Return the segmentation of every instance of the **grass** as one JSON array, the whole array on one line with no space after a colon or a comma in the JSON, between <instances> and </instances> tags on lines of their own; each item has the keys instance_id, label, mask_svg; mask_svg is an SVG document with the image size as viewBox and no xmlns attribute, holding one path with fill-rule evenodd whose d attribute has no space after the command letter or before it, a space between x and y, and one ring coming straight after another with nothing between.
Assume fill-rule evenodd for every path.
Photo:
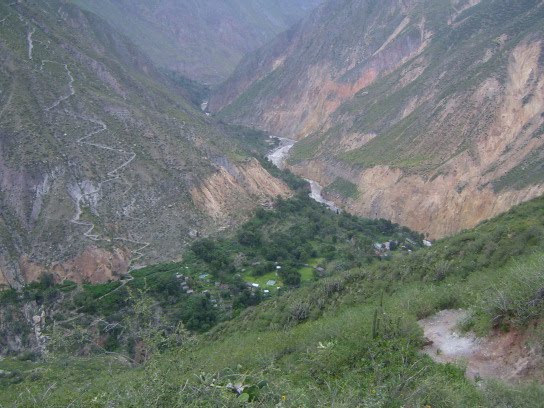
<instances>
[{"instance_id":1,"label":"grass","mask_svg":"<svg viewBox=\"0 0 544 408\"><path fill-rule=\"evenodd\" d=\"M503 176L493 182L493 187L495 192L499 192L509 188L520 190L531 185L539 184L542 180L544 172L544 156L543 152L539 150L535 150L527 155L527 157L519 164Z\"/></svg>"},{"instance_id":2,"label":"grass","mask_svg":"<svg viewBox=\"0 0 544 408\"><path fill-rule=\"evenodd\" d=\"M276 271L271 272L260 276L254 276L249 272L243 275L244 280L249 283L256 283L260 285L261 289L268 289L272 291L277 290L278 286L279 287L285 286L282 280L278 275ZM306 284L315 281L315 268L326 260L323 258L314 258L309 260L307 264L309 266L304 266L298 269L301 275L301 283ZM266 285L266 283L271 280L276 281L276 285L270 286Z\"/></svg>"},{"instance_id":3,"label":"grass","mask_svg":"<svg viewBox=\"0 0 544 408\"><path fill-rule=\"evenodd\" d=\"M325 193L336 193L341 195L347 198L357 199L359 197L359 193L357 185L347 180L340 177L337 177L332 183L325 188Z\"/></svg>"},{"instance_id":4,"label":"grass","mask_svg":"<svg viewBox=\"0 0 544 408\"><path fill-rule=\"evenodd\" d=\"M260 285L261 289L267 289L272 291L277 290L277 287L281 287L284 285L281 279L275 271L261 276L256 276L249 274L244 275L244 280L249 283L256 283ZM271 280L276 281L276 284L272 286L268 286L266 283Z\"/></svg>"},{"instance_id":5,"label":"grass","mask_svg":"<svg viewBox=\"0 0 544 408\"><path fill-rule=\"evenodd\" d=\"M314 278L314 268L309 266L307 267L302 267L299 271L301 275L301 282L309 282L313 280Z\"/></svg>"},{"instance_id":6,"label":"grass","mask_svg":"<svg viewBox=\"0 0 544 408\"><path fill-rule=\"evenodd\" d=\"M307 137L296 143L290 151L287 160L288 164L296 164L300 162L314 158L318 152L321 145L325 139L324 135L312 135L311 137Z\"/></svg>"},{"instance_id":7,"label":"grass","mask_svg":"<svg viewBox=\"0 0 544 408\"><path fill-rule=\"evenodd\" d=\"M231 321L222 323L208 333L185 341L182 345L157 354L143 366L132 368L111 356L96 356L91 359L67 356L52 356L49 361L33 363L9 359L0 362L0 369L17 371L18 383L3 384L0 405L29 406L36 400L42 406L117 406L244 406L243 398L254 398L252 405L262 407L337 406L342 407L365 406L392 407L404 406L461 407L540 407L544 388L538 384L514 386L485 381L476 386L465 378L463 368L451 364L439 365L419 352L422 343L421 330L415 322L442 309L461 308L470 309L472 318L466 326L481 335L488 334L497 313L503 314L502 326L521 330L544 316L542 307L527 307L544 285L544 237L534 230L544 225L544 199L537 199L516 208L494 220L487 221L475 228L437 242L433 247L414 251L412 255L345 271L271 298L260 305L246 309ZM228 391L227 384L239 381L246 386L248 396L240 397ZM305 268L308 272L325 260L314 257ZM379 323L374 336L375 316Z\"/></svg>"}]
</instances>

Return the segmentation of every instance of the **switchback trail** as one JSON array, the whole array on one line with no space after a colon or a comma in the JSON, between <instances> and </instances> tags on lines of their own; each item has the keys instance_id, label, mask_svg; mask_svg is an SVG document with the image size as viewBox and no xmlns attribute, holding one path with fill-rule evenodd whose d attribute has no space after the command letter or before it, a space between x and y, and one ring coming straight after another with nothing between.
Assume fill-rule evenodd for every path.
<instances>
[{"instance_id":1,"label":"switchback trail","mask_svg":"<svg viewBox=\"0 0 544 408\"><path fill-rule=\"evenodd\" d=\"M32 55L33 47L33 43L32 36L35 32L35 28L33 27L32 29L28 31L27 35L28 51L28 59L31 60L33 59Z\"/></svg>"},{"instance_id":2,"label":"switchback trail","mask_svg":"<svg viewBox=\"0 0 544 408\"><path fill-rule=\"evenodd\" d=\"M122 171L133 162L137 156L135 152L91 141L94 137L109 130L107 124L102 120L84 116L65 109L61 109L62 104L69 99L76 96L75 78L68 64L56 61L42 60L39 71L44 71L45 63L57 64L63 66L68 79L66 86L68 91L59 97L49 106L43 110L63 115L67 115L79 120L90 123L97 127L76 140L76 144L90 148L113 152L123 161L107 171L105 179L98 182L96 186L91 182L87 180L77 182L77 188L71 190L76 209L74 215L70 221L74 224L86 227L82 235L86 238L95 241L102 241L111 242L110 239L103 238L98 234L93 232L96 227L94 223L80 219L83 213L82 207L83 203L97 203L104 184L119 180L131 187L129 183L121 177ZM142 258L144 249L151 244L131 237L113 237L114 241L122 241L136 246L129 261L129 272L135 268L134 262ZM31 57L32 43L32 38L29 31L29 57Z\"/></svg>"}]
</instances>

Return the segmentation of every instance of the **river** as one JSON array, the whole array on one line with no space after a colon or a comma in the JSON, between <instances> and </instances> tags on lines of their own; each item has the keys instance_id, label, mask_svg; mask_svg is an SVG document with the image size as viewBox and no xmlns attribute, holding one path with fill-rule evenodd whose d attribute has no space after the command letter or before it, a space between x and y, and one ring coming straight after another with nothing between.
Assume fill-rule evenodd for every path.
<instances>
[{"instance_id":1,"label":"river","mask_svg":"<svg viewBox=\"0 0 544 408\"><path fill-rule=\"evenodd\" d=\"M289 152L296 142L297 141L291 139L273 136L270 137L280 140L280 144L269 153L267 157L271 162L279 168L283 169L285 165L285 161L288 156ZM310 184L311 190L309 196L317 202L325 205L333 211L338 213L342 210L336 206L333 202L325 199L322 195L323 187L315 181L310 179L304 179Z\"/></svg>"}]
</instances>

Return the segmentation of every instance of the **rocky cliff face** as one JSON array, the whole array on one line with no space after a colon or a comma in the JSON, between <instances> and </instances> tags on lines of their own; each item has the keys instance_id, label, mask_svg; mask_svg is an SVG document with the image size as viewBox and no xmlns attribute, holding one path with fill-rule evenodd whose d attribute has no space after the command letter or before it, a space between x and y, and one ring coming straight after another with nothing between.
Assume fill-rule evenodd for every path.
<instances>
[{"instance_id":1,"label":"rocky cliff face","mask_svg":"<svg viewBox=\"0 0 544 408\"><path fill-rule=\"evenodd\" d=\"M431 32L422 18L409 16L418 2L389 0L378 4L374 0L327 2L301 24L281 35L271 44L246 58L227 82L214 93L209 104L209 110L218 111L224 108L222 115L232 121L249 125L254 124L281 136L302 138L323 124L329 114L360 90L394 69L405 60L418 54L426 45Z\"/></svg>"},{"instance_id":2,"label":"rocky cliff face","mask_svg":"<svg viewBox=\"0 0 544 408\"><path fill-rule=\"evenodd\" d=\"M221 129L179 95L184 93L158 73L151 62L133 44L98 17L65 2L45 1L36 6L21 2L0 5L0 109L0 284L15 287L38 278L44 272L52 273L59 280L102 282L116 278L139 264L176 258L195 230L204 234L216 228L216 214L209 214L192 192L204 187L214 174L238 168L242 176L218 187L223 198L244 196L245 204L237 219L242 219L248 210L259 204L264 198L287 194L287 188L229 142Z\"/></svg>"},{"instance_id":3,"label":"rocky cliff face","mask_svg":"<svg viewBox=\"0 0 544 408\"><path fill-rule=\"evenodd\" d=\"M544 5L538 1L476 1L380 2L360 0L325 6L294 31L293 39L270 48L279 59L276 67L266 58L256 82L242 83L244 64L238 70L238 76L229 81L212 106L219 108L229 103L220 114L243 123L249 123L287 136L304 137L293 149L290 164L296 172L333 188L340 181L353 185L358 193L349 195L328 190L331 198L360 215L388 218L436 237L469 227L516 204L544 193L544 112L542 83L544 76ZM349 16L366 15L353 37L348 32L356 23ZM300 57L311 51L322 56L321 60ZM318 36L320 22L332 34ZM309 102L306 112L298 99ZM336 49L327 44L335 36ZM245 64L255 63L250 56Z\"/></svg>"},{"instance_id":4,"label":"rocky cliff face","mask_svg":"<svg viewBox=\"0 0 544 408\"><path fill-rule=\"evenodd\" d=\"M246 163L231 167L222 167L215 173L210 176L202 183L191 190L193 201L199 209L208 214L216 220L223 223L231 223L252 208L256 200L264 206L271 204L271 197L280 197L285 198L291 195L290 189L281 181L274 178L264 170L256 159L252 159Z\"/></svg>"}]
</instances>

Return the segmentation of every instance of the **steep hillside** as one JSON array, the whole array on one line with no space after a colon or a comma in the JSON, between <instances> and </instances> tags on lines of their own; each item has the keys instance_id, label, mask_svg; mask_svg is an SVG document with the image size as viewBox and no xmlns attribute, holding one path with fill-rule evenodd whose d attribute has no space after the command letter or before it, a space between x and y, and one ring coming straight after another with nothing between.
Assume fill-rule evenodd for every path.
<instances>
[{"instance_id":1,"label":"steep hillside","mask_svg":"<svg viewBox=\"0 0 544 408\"><path fill-rule=\"evenodd\" d=\"M67 335L82 325L87 326L89 342L73 345L82 352L89 347L94 348L97 342L108 344L107 351L127 353L133 359L141 358L134 342L136 334L125 330L110 332L109 327L129 325L129 320L133 318L135 305L146 297L155 305L155 319L146 323L155 331L160 326L168 330L182 323L193 332L203 332L222 322L230 320L245 309L291 289L309 285L314 281L338 274L338 270L375 263L383 258L409 256L408 247L415 249L422 246L420 235L385 220L360 219L346 213L336 214L312 200L305 191L292 199L279 201L275 208L268 210L260 209L255 216L236 231L217 239L205 238L194 241L184 252L182 261L152 265L132 271L121 281L78 285L69 279L55 286L52 275L44 274L38 282L27 285L20 291L10 290L0 293L0 357L28 352L42 354L48 341L43 332L53 324ZM388 248L376 250L375 243L393 242ZM41 316L37 325L32 316Z\"/></svg>"},{"instance_id":2,"label":"steep hillside","mask_svg":"<svg viewBox=\"0 0 544 408\"><path fill-rule=\"evenodd\" d=\"M214 0L210 1L180 0L141 1L127 0L70 0L83 8L94 12L122 31L150 57L159 67L178 72L194 80L209 84L215 84L227 78L232 72L242 56L264 44L296 22L318 4L321 0Z\"/></svg>"},{"instance_id":3,"label":"steep hillside","mask_svg":"<svg viewBox=\"0 0 544 408\"><path fill-rule=\"evenodd\" d=\"M273 177L234 143L227 143L223 133L181 96L185 91L161 76L138 48L93 14L61 1L33 2L0 3L0 139L0 285L19 286L22 282L35 280L44 272L51 272L59 280L67 278L77 281L105 281L119 276L138 263L177 257L184 244L213 225L221 226L244 218L248 210L272 197L289 195L288 186ZM210 190L213 194L213 209L207 204ZM232 202L238 203L235 208L227 206Z\"/></svg>"},{"instance_id":4,"label":"steep hillside","mask_svg":"<svg viewBox=\"0 0 544 408\"><path fill-rule=\"evenodd\" d=\"M338 215L297 199L284 201L277 211L261 211L231 239L201 242L192 249L205 263L163 265L134 273L132 296L122 310L103 299L87 303L82 311L89 314L78 324L66 313L50 314L52 307L75 292L79 300L104 294L104 285L85 285L83 290L68 285L48 286L46 281L28 288L18 296L6 291L1 298L0 329L12 328L22 338L25 328L16 320L2 319L10 310L20 314L20 299L33 299L43 310L33 318L37 334L49 336L44 343L48 352L43 360L30 352L0 359L0 404L15 407L37 406L223 407L423 407L450 408L541 407L544 396L544 354L542 345L544 308L544 199L537 199L470 230L409 253L398 249L388 258L366 262L354 248L377 232L408 233L386 222L364 220L345 213ZM256 271L255 257L287 242L296 247L306 235L318 256L327 258L326 276L305 283L297 289L275 291L265 296L261 304L250 306L262 289L253 287L253 296L227 292L228 285L213 285L213 281L205 286L199 278L194 293L185 293L186 281L213 266L220 266L226 258L236 263L240 276L246 267ZM458 343L440 350L423 336L421 326L442 316L465 314L455 333L446 334ZM228 303L242 299L251 304L231 320L222 322L206 334L189 333L186 326L169 324L164 315L182 316L188 327L198 322L208 328L213 316ZM481 366L492 368L472 375L466 361L456 359L442 365L435 361L457 350L460 341L462 347L492 345L487 354L479 355ZM110 307L113 314L105 318L91 317L94 312ZM129 338L130 355L115 338ZM426 356L425 347L434 346L435 353ZM255 232L262 231L262 240L255 239ZM184 308L179 306L180 299L188 302ZM240 251L244 256L230 257Z\"/></svg>"},{"instance_id":5,"label":"steep hillside","mask_svg":"<svg viewBox=\"0 0 544 408\"><path fill-rule=\"evenodd\" d=\"M432 27L421 23L421 18L407 19L408 14L414 12L419 2L391 0L380 2L373 0L342 0L326 2L301 23L279 36L275 40L244 59L231 78L222 85L212 97L209 106L212 113L228 105L222 113L224 117L236 122L256 125L281 136L296 138L301 138L321 124L332 111L362 88L373 82L377 77L393 70L404 60L418 53L426 44Z\"/></svg>"},{"instance_id":6,"label":"steep hillside","mask_svg":"<svg viewBox=\"0 0 544 408\"><path fill-rule=\"evenodd\" d=\"M304 22L245 60L210 102L210 108L231 121L252 125L281 135L304 140L295 145L290 161L293 170L328 187L329 197L358 214L388 218L436 237L470 227L521 202L543 193L544 95L544 5L537 0L526 0L514 3L501 0L469 1L448 0L434 1L386 1L358 0L326 3Z\"/></svg>"}]
</instances>

